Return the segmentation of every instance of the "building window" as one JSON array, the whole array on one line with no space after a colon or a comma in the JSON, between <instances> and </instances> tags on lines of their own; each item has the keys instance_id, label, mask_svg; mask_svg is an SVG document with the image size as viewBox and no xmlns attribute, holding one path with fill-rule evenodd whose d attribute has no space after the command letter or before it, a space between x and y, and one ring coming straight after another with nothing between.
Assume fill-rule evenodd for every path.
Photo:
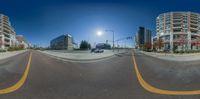
<instances>
[{"instance_id":1,"label":"building window","mask_svg":"<svg viewBox=\"0 0 200 99\"><path fill-rule=\"evenodd\" d=\"M170 33L170 30L166 30L166 33Z\"/></svg>"}]
</instances>

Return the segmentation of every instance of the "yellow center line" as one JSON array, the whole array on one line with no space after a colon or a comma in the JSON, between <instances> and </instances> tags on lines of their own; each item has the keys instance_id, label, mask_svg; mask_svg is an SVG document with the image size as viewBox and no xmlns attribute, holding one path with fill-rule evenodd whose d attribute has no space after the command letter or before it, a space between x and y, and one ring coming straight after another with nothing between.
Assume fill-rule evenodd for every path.
<instances>
[{"instance_id":1,"label":"yellow center line","mask_svg":"<svg viewBox=\"0 0 200 99\"><path fill-rule=\"evenodd\" d=\"M171 95L195 95L200 94L200 90L183 91L166 90L157 88L151 85L144 80L138 68L134 54L133 50L132 52L132 58L134 63L134 67L136 74L138 80L141 86L148 91L154 93L158 94Z\"/></svg>"},{"instance_id":2,"label":"yellow center line","mask_svg":"<svg viewBox=\"0 0 200 99\"><path fill-rule=\"evenodd\" d=\"M9 87L4 89L0 89L0 94L4 94L13 92L17 90L21 87L22 87L22 86L25 82L27 78L30 67L32 56L32 52L30 52L28 63L24 73L20 80L15 84Z\"/></svg>"}]
</instances>

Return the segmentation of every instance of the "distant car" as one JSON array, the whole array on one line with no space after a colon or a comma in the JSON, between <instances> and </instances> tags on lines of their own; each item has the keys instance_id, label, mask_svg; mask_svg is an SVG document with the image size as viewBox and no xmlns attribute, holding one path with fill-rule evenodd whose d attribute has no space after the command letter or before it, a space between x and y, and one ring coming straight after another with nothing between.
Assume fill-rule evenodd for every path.
<instances>
[{"instance_id":1,"label":"distant car","mask_svg":"<svg viewBox=\"0 0 200 99\"><path fill-rule=\"evenodd\" d=\"M103 53L105 51L102 49L93 48L92 50L91 48L91 54L92 52L97 53Z\"/></svg>"},{"instance_id":2,"label":"distant car","mask_svg":"<svg viewBox=\"0 0 200 99\"><path fill-rule=\"evenodd\" d=\"M92 48L91 51L92 54L96 49L97 48Z\"/></svg>"},{"instance_id":3,"label":"distant car","mask_svg":"<svg viewBox=\"0 0 200 99\"><path fill-rule=\"evenodd\" d=\"M168 49L164 49L165 54L166 53L169 53L171 51Z\"/></svg>"},{"instance_id":4,"label":"distant car","mask_svg":"<svg viewBox=\"0 0 200 99\"><path fill-rule=\"evenodd\" d=\"M105 51L102 49L97 49L96 48L95 53L103 53Z\"/></svg>"},{"instance_id":5,"label":"distant car","mask_svg":"<svg viewBox=\"0 0 200 99\"><path fill-rule=\"evenodd\" d=\"M45 51L45 49L40 49L41 51Z\"/></svg>"}]
</instances>

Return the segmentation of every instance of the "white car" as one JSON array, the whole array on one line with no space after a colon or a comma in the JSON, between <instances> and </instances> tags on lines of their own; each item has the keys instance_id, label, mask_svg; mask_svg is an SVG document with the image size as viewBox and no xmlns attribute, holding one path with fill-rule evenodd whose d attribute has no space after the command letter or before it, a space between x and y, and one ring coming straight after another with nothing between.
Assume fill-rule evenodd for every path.
<instances>
[{"instance_id":1,"label":"white car","mask_svg":"<svg viewBox=\"0 0 200 99\"><path fill-rule=\"evenodd\" d=\"M91 51L91 52L98 53L103 53L105 51L102 49L94 49L92 50Z\"/></svg>"}]
</instances>

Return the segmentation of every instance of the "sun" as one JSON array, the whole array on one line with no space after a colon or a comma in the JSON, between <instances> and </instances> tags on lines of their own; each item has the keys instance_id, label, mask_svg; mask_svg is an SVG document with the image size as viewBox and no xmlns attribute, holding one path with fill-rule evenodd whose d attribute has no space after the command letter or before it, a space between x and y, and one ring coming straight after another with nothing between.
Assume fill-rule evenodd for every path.
<instances>
[{"instance_id":1,"label":"sun","mask_svg":"<svg viewBox=\"0 0 200 99\"><path fill-rule=\"evenodd\" d=\"M101 30L100 32L99 30L97 33L98 36L101 36L102 34Z\"/></svg>"}]
</instances>

